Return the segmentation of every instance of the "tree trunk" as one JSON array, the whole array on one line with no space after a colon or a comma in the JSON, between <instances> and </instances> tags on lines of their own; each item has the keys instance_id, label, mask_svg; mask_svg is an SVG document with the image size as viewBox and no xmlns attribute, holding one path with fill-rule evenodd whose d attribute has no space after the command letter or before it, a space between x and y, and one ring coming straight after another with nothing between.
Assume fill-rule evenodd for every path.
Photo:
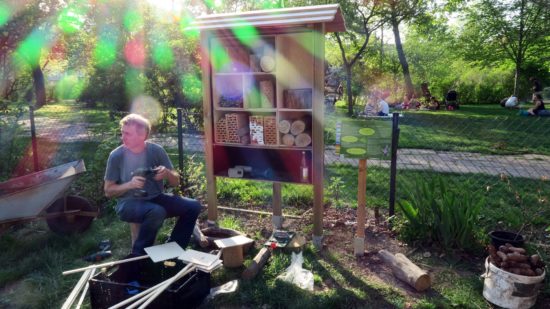
<instances>
[{"instance_id":1,"label":"tree trunk","mask_svg":"<svg viewBox=\"0 0 550 309\"><path fill-rule=\"evenodd\" d=\"M46 104L46 93L44 80L44 76L41 68L40 65L36 65L32 70L33 82L35 92L36 100L36 108L39 108Z\"/></svg>"},{"instance_id":2,"label":"tree trunk","mask_svg":"<svg viewBox=\"0 0 550 309\"><path fill-rule=\"evenodd\" d=\"M525 4L526 6L525 0L522 0L520 8L520 26L518 40L518 45L516 53L515 65L514 86L514 96L518 97L518 88L521 72L521 68L523 57L524 41L523 43L524 36L523 38L525 23Z\"/></svg>"},{"instance_id":3,"label":"tree trunk","mask_svg":"<svg viewBox=\"0 0 550 309\"><path fill-rule=\"evenodd\" d=\"M399 24L396 19L392 19L392 25L396 48L398 56L402 69L405 82L406 93L410 98L414 91L412 80L410 74L409 67L403 48L400 37L399 28Z\"/></svg>"},{"instance_id":4,"label":"tree trunk","mask_svg":"<svg viewBox=\"0 0 550 309\"><path fill-rule=\"evenodd\" d=\"M347 65L345 66L346 74L346 92L347 96L348 112L348 116L352 116L353 114L353 105L352 84L352 76L351 67Z\"/></svg>"}]
</instances>

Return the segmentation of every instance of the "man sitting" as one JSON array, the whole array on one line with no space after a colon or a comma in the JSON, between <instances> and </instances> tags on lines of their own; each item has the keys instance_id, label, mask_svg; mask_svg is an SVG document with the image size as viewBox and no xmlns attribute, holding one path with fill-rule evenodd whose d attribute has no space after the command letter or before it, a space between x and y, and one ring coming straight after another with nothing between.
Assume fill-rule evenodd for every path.
<instances>
[{"instance_id":1,"label":"man sitting","mask_svg":"<svg viewBox=\"0 0 550 309\"><path fill-rule=\"evenodd\" d=\"M151 127L150 122L145 118L136 114L129 114L120 121L123 144L112 151L108 159L104 179L104 190L106 197L117 197L116 213L123 222L140 223L139 233L133 245L132 254L139 255L145 254L144 248L148 247L153 245L157 234L166 217L179 217L172 231L169 241L175 241L183 248L187 247L201 208L200 203L196 200L164 193L164 181L173 186L177 186L180 180L178 172L174 170L173 166L165 150L160 145L147 141ZM147 172L135 173L139 170Z\"/></svg>"}]
</instances>

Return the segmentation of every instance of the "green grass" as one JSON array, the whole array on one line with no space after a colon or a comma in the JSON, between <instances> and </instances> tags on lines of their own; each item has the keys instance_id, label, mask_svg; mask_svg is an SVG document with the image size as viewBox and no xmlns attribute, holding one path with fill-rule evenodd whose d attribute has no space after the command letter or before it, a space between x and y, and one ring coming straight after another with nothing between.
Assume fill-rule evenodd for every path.
<instances>
[{"instance_id":1,"label":"green grass","mask_svg":"<svg viewBox=\"0 0 550 309\"><path fill-rule=\"evenodd\" d=\"M92 126L94 135L103 138L72 144L58 144L57 160L66 160L76 153L82 153L89 172L75 183L73 190L103 205L103 214L93 224L90 230L75 236L59 236L52 233L40 222L13 229L0 236L0 264L10 266L0 269L0 307L21 308L51 308L60 306L78 279L79 275L61 276L62 271L88 265L81 257L96 251L98 242L103 239L112 239L114 259L123 258L130 251L130 234L128 225L117 218L113 210L113 201L106 203L101 193L101 179L107 153L117 141L116 134L117 122L110 119L108 111L79 110L70 102L63 102L57 111L57 105L45 106L36 113L41 116L80 116L87 121L100 124ZM239 292L217 297L211 305L218 307L321 308L402 308L411 306L415 308L489 308L481 295L482 281L478 278L482 270L480 262L464 259L460 255L440 258L423 259L420 252L410 258L436 271L433 289L419 297L412 297L388 285L364 276L350 267L345 261L355 258L331 251L331 247L317 253L309 244L304 250L304 268L314 271L316 292L307 292L276 279L290 264L290 255L276 253L264 270L253 280L241 282ZM544 135L547 131L546 119L521 117L498 106L479 105L475 106L462 106L459 111L410 112L401 118L401 133L400 147L421 148L429 147L442 150L477 151L487 153L533 152L546 153L550 151ZM459 193L477 192L484 195L486 202L480 216L480 237L489 230L497 228L520 230L529 238L531 250L538 250L546 261L550 260L549 251L535 244L547 242L549 217L550 182L527 179L504 180L493 176L468 174L441 174ZM223 206L266 208L271 204L272 183L230 179L217 179L218 199ZM325 202L344 208L355 208L357 195L357 167L346 165L326 165L325 180ZM388 208L389 176L388 169L369 165L367 183L367 207ZM300 214L311 208L313 195L311 186L284 184L282 194L285 214ZM438 172L399 170L397 182L397 200L407 197L401 184L419 179L430 179ZM215 286L240 277L242 269L221 269L214 274L211 283ZM221 213L219 223L223 226L240 230L248 228L240 217ZM169 219L158 235L158 242L162 243L168 236L175 220ZM335 116L328 116L327 121L327 138L333 140ZM545 282L540 298L550 298L550 283ZM249 264L258 248L247 254L245 264ZM251 231L250 235L258 240L263 239L260 231ZM305 235L311 235L311 224L306 224L302 231ZM105 132L109 138L105 143ZM259 220L270 220L259 216Z\"/></svg>"}]
</instances>

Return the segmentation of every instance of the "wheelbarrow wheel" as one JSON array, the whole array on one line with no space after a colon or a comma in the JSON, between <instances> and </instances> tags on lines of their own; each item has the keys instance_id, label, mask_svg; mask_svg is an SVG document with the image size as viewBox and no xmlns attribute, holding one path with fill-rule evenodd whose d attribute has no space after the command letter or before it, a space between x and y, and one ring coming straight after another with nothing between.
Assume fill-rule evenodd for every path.
<instances>
[{"instance_id":1,"label":"wheelbarrow wheel","mask_svg":"<svg viewBox=\"0 0 550 309\"><path fill-rule=\"evenodd\" d=\"M51 231L63 235L76 233L80 233L88 229L95 217L90 216L80 215L76 214L68 214L47 218L47 224ZM49 214L58 213L62 213L66 211L77 210L89 212L97 212L97 207L93 206L88 200L78 196L66 196L68 197L63 197L55 201L46 211Z\"/></svg>"}]
</instances>

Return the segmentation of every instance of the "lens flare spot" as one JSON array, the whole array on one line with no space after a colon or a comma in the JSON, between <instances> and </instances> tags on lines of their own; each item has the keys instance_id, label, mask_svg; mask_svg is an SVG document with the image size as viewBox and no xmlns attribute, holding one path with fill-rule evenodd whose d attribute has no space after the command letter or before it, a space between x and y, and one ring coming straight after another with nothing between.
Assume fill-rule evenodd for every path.
<instances>
[{"instance_id":1,"label":"lens flare spot","mask_svg":"<svg viewBox=\"0 0 550 309\"><path fill-rule=\"evenodd\" d=\"M55 94L56 98L62 100L71 99L75 99L79 97L83 90L85 85L84 79L80 78L75 74L69 74L64 76L59 80L55 86Z\"/></svg>"},{"instance_id":2,"label":"lens flare spot","mask_svg":"<svg viewBox=\"0 0 550 309\"><path fill-rule=\"evenodd\" d=\"M69 34L75 33L81 29L84 23L85 17L85 12L81 9L73 7L69 7L61 11L58 18L58 25L63 32Z\"/></svg>"},{"instance_id":3,"label":"lens flare spot","mask_svg":"<svg viewBox=\"0 0 550 309\"><path fill-rule=\"evenodd\" d=\"M93 57L96 65L101 68L106 68L111 66L115 62L116 58L116 44L108 40L100 40L95 47L93 53Z\"/></svg>"},{"instance_id":4,"label":"lens flare spot","mask_svg":"<svg viewBox=\"0 0 550 309\"><path fill-rule=\"evenodd\" d=\"M132 105L130 110L132 113L136 113L141 115L145 117L153 124L157 123L161 117L161 106L159 102L154 98L146 95L142 95L137 97L133 100Z\"/></svg>"},{"instance_id":5,"label":"lens flare spot","mask_svg":"<svg viewBox=\"0 0 550 309\"><path fill-rule=\"evenodd\" d=\"M259 34L256 28L250 25L246 25L246 26L239 27L232 30L235 35L238 39L240 41L245 45L250 46L254 46L259 40Z\"/></svg>"},{"instance_id":6,"label":"lens flare spot","mask_svg":"<svg viewBox=\"0 0 550 309\"><path fill-rule=\"evenodd\" d=\"M197 77L192 74L185 74L182 78L181 83L184 96L194 102L200 102L202 95L202 82Z\"/></svg>"},{"instance_id":7,"label":"lens flare spot","mask_svg":"<svg viewBox=\"0 0 550 309\"><path fill-rule=\"evenodd\" d=\"M211 51L211 56L212 54L211 60L213 68L217 71L222 71L224 67L230 64L231 62L230 58L226 50L219 44L213 44Z\"/></svg>"},{"instance_id":8,"label":"lens flare spot","mask_svg":"<svg viewBox=\"0 0 550 309\"><path fill-rule=\"evenodd\" d=\"M168 70L172 68L174 64L174 55L172 50L170 46L166 42L162 42L158 44L153 48L153 59L156 64L163 70Z\"/></svg>"},{"instance_id":9,"label":"lens flare spot","mask_svg":"<svg viewBox=\"0 0 550 309\"><path fill-rule=\"evenodd\" d=\"M140 77L140 71L135 69L134 69L129 68L126 72L125 77L125 82L126 92L128 96L128 97L133 98L138 96L142 94L144 89L144 85L142 80Z\"/></svg>"},{"instance_id":10,"label":"lens flare spot","mask_svg":"<svg viewBox=\"0 0 550 309\"><path fill-rule=\"evenodd\" d=\"M359 130L359 134L366 136L370 136L374 134L375 132L375 130L371 128L362 128Z\"/></svg>"},{"instance_id":11,"label":"lens flare spot","mask_svg":"<svg viewBox=\"0 0 550 309\"><path fill-rule=\"evenodd\" d=\"M192 23L195 19L191 16L186 12L185 12L181 18L180 21L180 31L181 29L183 35L188 38L198 38L200 33L198 29L187 29Z\"/></svg>"},{"instance_id":12,"label":"lens flare spot","mask_svg":"<svg viewBox=\"0 0 550 309\"><path fill-rule=\"evenodd\" d=\"M124 54L127 61L130 65L134 67L139 68L143 67L145 63L146 55L145 47L143 41L140 39L133 39L127 43L124 49Z\"/></svg>"},{"instance_id":13,"label":"lens flare spot","mask_svg":"<svg viewBox=\"0 0 550 309\"><path fill-rule=\"evenodd\" d=\"M40 58L42 50L45 44L45 34L37 32L33 32L21 43L17 49L16 55L24 62L29 65L34 66L38 65Z\"/></svg>"},{"instance_id":14,"label":"lens flare spot","mask_svg":"<svg viewBox=\"0 0 550 309\"><path fill-rule=\"evenodd\" d=\"M0 3L0 26L2 26L7 23L11 15L11 12L10 7L3 3Z\"/></svg>"},{"instance_id":15,"label":"lens flare spot","mask_svg":"<svg viewBox=\"0 0 550 309\"><path fill-rule=\"evenodd\" d=\"M143 23L143 18L139 11L134 10L130 10L125 13L123 22L125 27L128 31L133 32L140 30L143 26L144 22Z\"/></svg>"},{"instance_id":16,"label":"lens flare spot","mask_svg":"<svg viewBox=\"0 0 550 309\"><path fill-rule=\"evenodd\" d=\"M204 2L208 8L217 8L221 6L222 6L223 2L222 0L204 0Z\"/></svg>"}]
</instances>

